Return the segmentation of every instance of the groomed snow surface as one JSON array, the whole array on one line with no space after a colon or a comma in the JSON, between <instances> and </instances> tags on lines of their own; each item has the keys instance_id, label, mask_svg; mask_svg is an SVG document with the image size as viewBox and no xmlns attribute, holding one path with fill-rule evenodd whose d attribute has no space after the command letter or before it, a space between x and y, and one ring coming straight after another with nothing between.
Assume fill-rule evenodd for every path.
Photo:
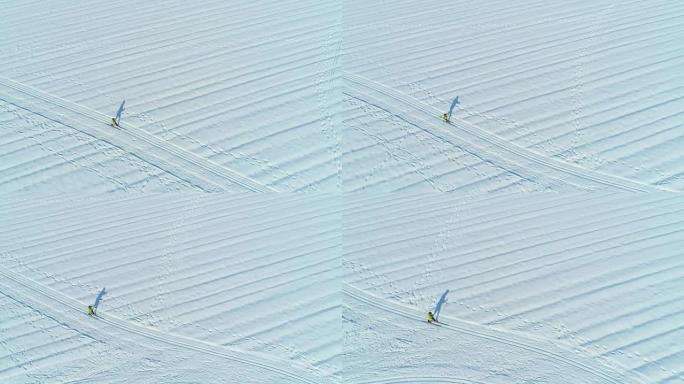
<instances>
[{"instance_id":1,"label":"groomed snow surface","mask_svg":"<svg viewBox=\"0 0 684 384\"><path fill-rule=\"evenodd\" d=\"M458 191L463 194L496 191L519 191L595 189L684 189L684 68L684 2L667 0L643 1L588 0L464 1L378 1L348 0L344 2L342 54L344 136L344 190ZM457 95L460 101L449 126L439 119Z\"/></svg>"},{"instance_id":2,"label":"groomed snow surface","mask_svg":"<svg viewBox=\"0 0 684 384\"><path fill-rule=\"evenodd\" d=\"M347 203L344 210L344 377L350 383L425 383L440 382L502 384L507 383L611 383L684 383L684 197L670 194L633 195L629 194L583 193L579 194L541 194L465 201L449 195L360 197ZM430 325L424 320L427 311L435 311L442 325Z\"/></svg>"},{"instance_id":3,"label":"groomed snow surface","mask_svg":"<svg viewBox=\"0 0 684 384\"><path fill-rule=\"evenodd\" d=\"M0 2L0 384L56 383L255 383L684 384L684 176L684 2L664 0L388 1L334 0L310 1L29 0ZM440 118L456 96L460 98L449 123ZM436 310L440 325L424 322L428 310ZM96 318L84 313L88 304L97 306ZM120 127L109 125L120 110Z\"/></svg>"},{"instance_id":4,"label":"groomed snow surface","mask_svg":"<svg viewBox=\"0 0 684 384\"><path fill-rule=\"evenodd\" d=\"M302 1L160 1L98 0L82 2L4 1L0 16L0 192L50 194L63 192L216 191L457 191L464 194L552 190L567 191L604 189L650 191L684 189L684 96L684 26L684 3L677 1L554 0L506 1L368 1L346 0ZM449 125L439 119L457 95L460 101ZM125 100L120 129L107 125Z\"/></svg>"},{"instance_id":5,"label":"groomed snow surface","mask_svg":"<svg viewBox=\"0 0 684 384\"><path fill-rule=\"evenodd\" d=\"M68 192L153 191L327 191L339 189L339 126L334 124L336 73L339 59L341 6L339 0L290 2L270 1L227 2L223 0L190 1L124 1L98 0L85 2L51 1L2 1L0 31L0 191L45 193ZM125 99L120 129L107 125Z\"/></svg>"},{"instance_id":6,"label":"groomed snow surface","mask_svg":"<svg viewBox=\"0 0 684 384\"><path fill-rule=\"evenodd\" d=\"M549 193L464 199L442 194L327 195L175 194L4 202L0 209L0 301L0 377L3 383L234 383L551 383L680 383L684 381L684 197L668 193L648 194L585 192L572 194ZM427 324L425 313L436 312L440 325ZM88 317L85 306L96 303L98 317Z\"/></svg>"},{"instance_id":7,"label":"groomed snow surface","mask_svg":"<svg viewBox=\"0 0 684 384\"><path fill-rule=\"evenodd\" d=\"M335 382L341 367L340 216L338 200L306 195L254 195L160 194L146 197L106 198L35 202L5 201L0 211L0 304L0 383L308 383ZM97 303L97 318L86 316L86 305Z\"/></svg>"}]
</instances>

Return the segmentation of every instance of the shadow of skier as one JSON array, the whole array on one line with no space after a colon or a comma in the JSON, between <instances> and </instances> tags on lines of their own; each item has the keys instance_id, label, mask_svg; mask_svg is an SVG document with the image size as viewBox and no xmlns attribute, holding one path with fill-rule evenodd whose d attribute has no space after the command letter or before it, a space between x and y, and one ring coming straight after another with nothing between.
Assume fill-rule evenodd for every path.
<instances>
[{"instance_id":1,"label":"shadow of skier","mask_svg":"<svg viewBox=\"0 0 684 384\"><path fill-rule=\"evenodd\" d=\"M94 308L97 309L102 299L102 298L106 293L106 288L102 288L97 297L94 304Z\"/></svg>"},{"instance_id":2,"label":"shadow of skier","mask_svg":"<svg viewBox=\"0 0 684 384\"><path fill-rule=\"evenodd\" d=\"M115 121L116 119L117 124L120 124L121 117L123 112L125 108L124 107L126 100L124 99L121 104L116 114Z\"/></svg>"},{"instance_id":3,"label":"shadow of skier","mask_svg":"<svg viewBox=\"0 0 684 384\"><path fill-rule=\"evenodd\" d=\"M447 289L440 298L437 303L434 312L434 318L439 321L439 316L443 305L446 303L446 298L448 294L449 290Z\"/></svg>"}]
</instances>

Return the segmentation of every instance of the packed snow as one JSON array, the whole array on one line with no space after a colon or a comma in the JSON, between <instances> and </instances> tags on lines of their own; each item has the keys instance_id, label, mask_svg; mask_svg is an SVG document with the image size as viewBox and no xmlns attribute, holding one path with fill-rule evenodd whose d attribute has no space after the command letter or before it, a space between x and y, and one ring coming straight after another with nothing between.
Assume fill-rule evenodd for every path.
<instances>
[{"instance_id":1,"label":"packed snow","mask_svg":"<svg viewBox=\"0 0 684 384\"><path fill-rule=\"evenodd\" d=\"M0 1L0 384L56 383L241 383L684 384L684 89L684 2L663 0L393 1L328 0L318 1L132 1ZM426 322L428 310L434 312L436 323Z\"/></svg>"},{"instance_id":2,"label":"packed snow","mask_svg":"<svg viewBox=\"0 0 684 384\"><path fill-rule=\"evenodd\" d=\"M5 204L1 209L0 296L3 310L0 314L0 377L3 383L49 382L54 383L81 382L166 383L209 382L274 383L310 383L333 382L341 367L340 225L338 200L304 195L248 195L164 194L133 198L67 200L58 202ZM91 318L85 313L87 305L95 303L97 317Z\"/></svg>"},{"instance_id":3,"label":"packed snow","mask_svg":"<svg viewBox=\"0 0 684 384\"><path fill-rule=\"evenodd\" d=\"M84 191L179 191L194 190L239 192L248 190L303 191L338 191L339 133L333 117L339 102L331 90L336 87L339 59L341 7L339 1L291 2L287 7L276 2L246 2L204 1L200 4L184 1L95 1L89 2L4 2L0 14L0 99L1 191L46 193ZM120 129L107 125L125 100Z\"/></svg>"},{"instance_id":4,"label":"packed snow","mask_svg":"<svg viewBox=\"0 0 684 384\"><path fill-rule=\"evenodd\" d=\"M435 190L474 193L497 191L521 191L595 189L601 188L682 190L684 186L684 125L684 55L683 2L673 1L617 1L613 0L535 1L408 1L382 2L349 0L344 2L343 57L344 129L344 190L411 191ZM439 119L458 95L459 102L448 125Z\"/></svg>"},{"instance_id":5,"label":"packed snow","mask_svg":"<svg viewBox=\"0 0 684 384\"><path fill-rule=\"evenodd\" d=\"M571 194L541 194L465 201L449 195L434 195L426 202L427 195L356 198L344 206L344 377L354 383L437 382L476 383L679 383L684 381L684 197L665 193L645 195L602 193L579 193ZM426 312L433 311L441 325L427 324Z\"/></svg>"}]
</instances>

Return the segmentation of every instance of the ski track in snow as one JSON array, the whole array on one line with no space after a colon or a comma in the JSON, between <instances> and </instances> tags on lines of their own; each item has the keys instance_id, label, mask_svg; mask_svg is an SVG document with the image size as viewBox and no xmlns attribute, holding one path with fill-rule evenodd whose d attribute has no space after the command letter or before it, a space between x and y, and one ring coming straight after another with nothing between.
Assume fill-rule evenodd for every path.
<instances>
[{"instance_id":1,"label":"ski track in snow","mask_svg":"<svg viewBox=\"0 0 684 384\"><path fill-rule=\"evenodd\" d=\"M47 118L60 122L64 121L64 113L76 113L81 119L75 118L75 124L79 130L116 146L122 148L181 179L190 179L192 184L199 187L205 191L216 191L221 189L223 185L236 184L248 191L265 192L273 190L207 159L200 157L173 144L162 140L155 136L147 133L134 126L124 123L115 128L110 126L105 130L98 126L106 125L108 116L88 109L80 105L58 98L22 84L0 77L0 85L19 93L10 96L13 101L22 100L15 104L20 106L28 104L33 106L31 110L36 114L45 113ZM41 104L19 99L24 95L40 101L50 107L41 112ZM156 155L151 152L156 149L162 150L162 155ZM147 143L150 147L140 147L137 142ZM83 121L82 118L86 118L91 121ZM65 112L59 113L56 108ZM165 154L171 158L164 158Z\"/></svg>"},{"instance_id":2,"label":"ski track in snow","mask_svg":"<svg viewBox=\"0 0 684 384\"><path fill-rule=\"evenodd\" d=\"M0 382L128 382L216 381L334 383L349 375L356 384L553 382L549 372L561 380L592 383L684 383L684 199L674 192L684 191L684 49L684 3L662 0L530 1L520 4L497 0L482 2L394 1L244 2L126 1L50 4L33 0L3 4L0 14L0 193L0 260ZM446 296L440 329L415 329L440 295ZM107 289L96 319L82 313L103 287ZM473 353L465 358L428 361L431 350ZM119 129L108 125L111 116L124 99L126 107ZM439 119L457 95L461 100L448 124ZM267 192L333 192L337 194L272 194ZM142 195L121 192L184 192Z\"/></svg>"},{"instance_id":3,"label":"ski track in snow","mask_svg":"<svg viewBox=\"0 0 684 384\"><path fill-rule=\"evenodd\" d=\"M545 158L534 152L518 146L503 139L493 134L488 133L474 125L458 118L452 118L451 124L446 125L446 129L438 126L436 122L431 124L429 120L417 118L415 112L431 117L434 122L440 111L402 93L360 76L345 72L342 77L351 85L352 93L348 95L353 97L359 87L377 92L403 105L391 109L395 111L402 111L402 118L417 121L417 125L440 140L460 144L465 143L482 142L475 153L481 153L489 159L498 159L498 155L483 149L495 147L504 151L503 160L503 168L513 170L518 174L530 173L534 175L536 179L552 179L554 184L570 183L575 186L581 186L592 189L599 185L617 190L621 190L641 192L651 192L659 189L644 184L584 169L571 164L549 158ZM361 93L361 98L371 98L369 94ZM408 112L402 106L410 107ZM519 167L520 162L525 165Z\"/></svg>"},{"instance_id":4,"label":"ski track in snow","mask_svg":"<svg viewBox=\"0 0 684 384\"><path fill-rule=\"evenodd\" d=\"M398 1L390 7L385 4L346 1L343 44L345 88L351 97L360 96L370 87L380 93L371 102L389 107L387 113L377 113L348 97L344 104L346 152L345 178L352 189L401 190L403 185L421 182L423 189L447 190L463 176L450 170L470 164L468 156L455 157L447 163L445 154L423 143L421 134L399 135L391 119L416 121L416 111L423 110L421 128L433 131L445 125L439 118L457 95L462 103L455 110L449 132L466 143L474 137L494 146L484 146L476 154L487 160L493 150L497 154L520 165L589 188L608 183L610 188L644 190L682 190L683 163L680 148L684 142L682 124L684 78L677 68L681 67L682 7L679 3L656 1L649 3L602 0L594 2L533 2L523 5L494 0L476 4L461 2L424 2L419 9L410 1ZM396 164L392 158L398 147L412 152L414 171ZM482 183L477 192L520 189L535 190L528 185L513 180L515 187ZM452 153L460 154L459 140L451 139ZM490 177L502 170L481 168ZM382 24L367 15L382 15ZM434 135L432 140L437 146L442 139ZM371 173L366 166L369 162L375 166ZM391 178L404 177L403 184ZM512 167L517 174L528 175Z\"/></svg>"},{"instance_id":5,"label":"ski track in snow","mask_svg":"<svg viewBox=\"0 0 684 384\"><path fill-rule=\"evenodd\" d=\"M682 380L682 348L671 341L684 335L681 291L684 271L680 249L684 244L684 202L680 196L667 193L639 195L604 192L496 196L480 199L461 200L439 195L397 195L392 198L361 196L346 200L344 218L344 282L350 286L345 293L360 298L369 304L390 311L404 308L403 317L420 320L445 290L449 289L448 302L441 315L448 324L477 324L476 329L492 329L519 334L580 354L585 359L594 360L598 367L580 367L598 378L605 371L603 382L615 382L609 371L633 375L635 382L674 383ZM353 304L344 304L353 311Z\"/></svg>"},{"instance_id":6,"label":"ski track in snow","mask_svg":"<svg viewBox=\"0 0 684 384\"><path fill-rule=\"evenodd\" d=\"M220 357L222 353L232 356L231 350L244 351L247 363L259 367L259 356L265 356L263 364L276 357L273 372L288 375L303 382L335 381L339 369L338 328L335 320L339 318L338 288L339 266L338 200L304 195L253 195L244 193L226 196L197 194L144 196L132 198L63 200L58 206L50 201L39 204L11 204L3 206L0 259L6 280L13 278L36 291L31 296L42 297L41 301L61 303L59 308L44 307L43 311L62 321L77 319L102 288L107 290L99 310L100 319L129 333ZM7 366L14 375L33 360L25 361L21 359ZM23 348L21 340L10 341L11 350ZM288 365L301 371L286 370Z\"/></svg>"},{"instance_id":7,"label":"ski track in snow","mask_svg":"<svg viewBox=\"0 0 684 384\"><path fill-rule=\"evenodd\" d=\"M306 373L306 369L292 362L274 360L262 355L251 356L247 351L232 350L196 340L158 331L154 329L141 326L105 313L97 315L95 319L130 333L172 345L224 358L273 372L292 379L297 382L310 383L316 383L317 381L306 379L309 375L287 368L293 366ZM86 304L72 299L40 285L33 281L23 278L19 275L0 267L0 273L4 278L17 284L22 288L25 295L26 289L33 292L33 297L38 296L50 303L49 311L55 311L59 314L52 315L67 319L71 325L83 322L74 320L77 314L82 317ZM55 304L61 305L60 309L55 308Z\"/></svg>"},{"instance_id":8,"label":"ski track in snow","mask_svg":"<svg viewBox=\"0 0 684 384\"><path fill-rule=\"evenodd\" d=\"M441 327L463 334L473 335L486 340L509 347L517 348L556 361L560 364L571 366L577 368L598 378L607 383L626 383L625 379L616 379L617 373L608 371L607 367L595 367L591 364L571 356L568 351L554 351L542 340L533 340L508 333L502 333L483 327L478 327L473 324L455 322L455 319L449 319L449 324L441 323ZM414 321L422 321L423 313L418 311L389 302L385 302L354 287L348 285L343 287L344 294L348 297ZM639 379L631 378L628 382L642 383Z\"/></svg>"},{"instance_id":9,"label":"ski track in snow","mask_svg":"<svg viewBox=\"0 0 684 384\"><path fill-rule=\"evenodd\" d=\"M236 192L248 189L260 191L339 191L339 127L334 123L339 99L336 92L340 51L341 5L335 1L283 6L270 0L255 4L228 4L216 0L203 3L203 8L181 2L90 2L86 8L65 4L44 9L37 2L3 6L0 34L11 37L0 42L0 71L4 78L55 97L48 100L31 98L30 103L17 103L20 108L52 111L56 101L98 112L96 120L106 124L122 100L126 100L122 130L162 146L150 152L129 135L103 136L115 146L97 140L84 146L85 139L59 124L43 125L39 131L23 120L42 118L27 111L20 119L11 114L12 104L0 105L0 127L13 129L0 130L0 148L12 149L3 156L13 178L0 184L3 192L51 192L50 184L67 191L100 190L159 191L196 188ZM153 175L145 175L126 163L139 161L137 155L150 162ZM125 30L109 21L111 16L124 12L128 26ZM83 119L73 127L94 134L92 124L82 126ZM0 87L0 94L14 92L5 84ZM101 151L118 154L113 158L103 157ZM186 180L181 180L155 168L159 167ZM161 174L164 179L158 183L155 174ZM73 160L71 152L77 152L79 157ZM115 153L123 146L125 154ZM91 151L95 144L101 150Z\"/></svg>"},{"instance_id":10,"label":"ski track in snow","mask_svg":"<svg viewBox=\"0 0 684 384\"><path fill-rule=\"evenodd\" d=\"M20 103L15 96L3 109L0 123L12 128L0 133L0 148L6 149L3 190L10 192L73 190L127 191L205 190L350 191L445 191L474 193L610 188L643 191L683 189L681 146L684 142L681 126L684 80L678 70L684 57L676 44L681 40L681 5L661 1L645 6L638 2L532 2L523 7L496 0L477 5L426 3L418 12L412 3L400 1L393 7L345 0L277 7L275 2L234 5L209 0L201 10L181 2L136 4L95 2L88 7L60 6L50 12L35 7L30 18L24 15L31 3L3 8L4 29L12 38L0 45L0 64L8 93L19 83L53 98ZM126 135L98 134L88 139L97 129L59 121L35 127L40 118L29 109L54 111L56 102L100 112L114 111L122 100L127 100L122 131L155 143L153 154ZM457 94L462 98L448 130L438 117ZM131 27L124 30L103 20L125 8ZM14 117L14 103L30 111ZM367 15L383 14L382 26ZM93 119L106 122L110 116L99 115ZM453 10L455 18L442 17Z\"/></svg>"}]
</instances>

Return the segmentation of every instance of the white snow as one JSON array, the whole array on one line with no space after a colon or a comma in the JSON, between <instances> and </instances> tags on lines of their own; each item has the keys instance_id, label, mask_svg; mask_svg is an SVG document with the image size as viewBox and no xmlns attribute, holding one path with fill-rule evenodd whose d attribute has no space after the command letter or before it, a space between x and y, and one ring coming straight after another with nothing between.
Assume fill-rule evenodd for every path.
<instances>
[{"instance_id":1,"label":"white snow","mask_svg":"<svg viewBox=\"0 0 684 384\"><path fill-rule=\"evenodd\" d=\"M0 383L382 383L577 384L684 383L684 125L684 2L663 0L391 1L330 0L314 1L0 0ZM425 323L426 312L438 309L441 326ZM440 118L457 96L460 101L448 123ZM87 317L86 305L97 303L98 317ZM122 110L119 128L109 123Z\"/></svg>"},{"instance_id":2,"label":"white snow","mask_svg":"<svg viewBox=\"0 0 684 384\"><path fill-rule=\"evenodd\" d=\"M305 383L332 382L341 368L340 216L338 200L304 195L251 195L160 194L134 198L69 200L41 203L4 205L0 219L2 252L0 260L1 339L0 374L4 382L71 382L76 380L106 382L118 374L121 382L163 382L167 376L180 383L218 375L222 382L277 383ZM93 319L85 314L86 305L94 303L102 289L106 289L97 307L101 318ZM135 377L128 369L147 372L144 377ZM212 368L196 377L192 371L203 371L205 365Z\"/></svg>"},{"instance_id":3,"label":"white snow","mask_svg":"<svg viewBox=\"0 0 684 384\"><path fill-rule=\"evenodd\" d=\"M670 383L684 382L684 296L684 197L670 194L579 193L522 195L466 201L453 199L450 195L427 195L356 198L344 207L344 271L345 377L352 382L434 382L430 377L450 378L459 383ZM440 308L438 319L447 324L440 327L423 322L427 312ZM401 381L388 378L414 378Z\"/></svg>"},{"instance_id":4,"label":"white snow","mask_svg":"<svg viewBox=\"0 0 684 384\"><path fill-rule=\"evenodd\" d=\"M435 190L474 193L505 190L510 191L564 190L605 188L603 181L619 179L662 189L682 190L684 131L682 124L684 79L682 50L684 3L673 1L507 1L420 1L376 2L345 0L343 43L344 112L345 122L344 189L349 190ZM461 103L452 116L453 125L447 125L438 118L458 95ZM580 177L568 170L580 169ZM506 145L490 145L500 140Z\"/></svg>"},{"instance_id":5,"label":"white snow","mask_svg":"<svg viewBox=\"0 0 684 384\"><path fill-rule=\"evenodd\" d=\"M274 1L254 2L204 1L200 4L184 1L95 1L89 2L4 2L0 15L0 89L0 147L2 151L0 190L9 192L140 191L182 191L191 189L241 191L250 189L221 174L238 174L265 188L281 191L306 190L338 191L339 127L332 122L339 102L331 90L335 87L339 60L341 5L339 1L291 2L287 6ZM121 130L108 125L122 101L126 101ZM138 136L147 133L166 146L153 152ZM212 176L216 181L209 186L198 180ZM207 176L206 166L223 171ZM187 157L194 158L195 168L187 166Z\"/></svg>"}]
</instances>

